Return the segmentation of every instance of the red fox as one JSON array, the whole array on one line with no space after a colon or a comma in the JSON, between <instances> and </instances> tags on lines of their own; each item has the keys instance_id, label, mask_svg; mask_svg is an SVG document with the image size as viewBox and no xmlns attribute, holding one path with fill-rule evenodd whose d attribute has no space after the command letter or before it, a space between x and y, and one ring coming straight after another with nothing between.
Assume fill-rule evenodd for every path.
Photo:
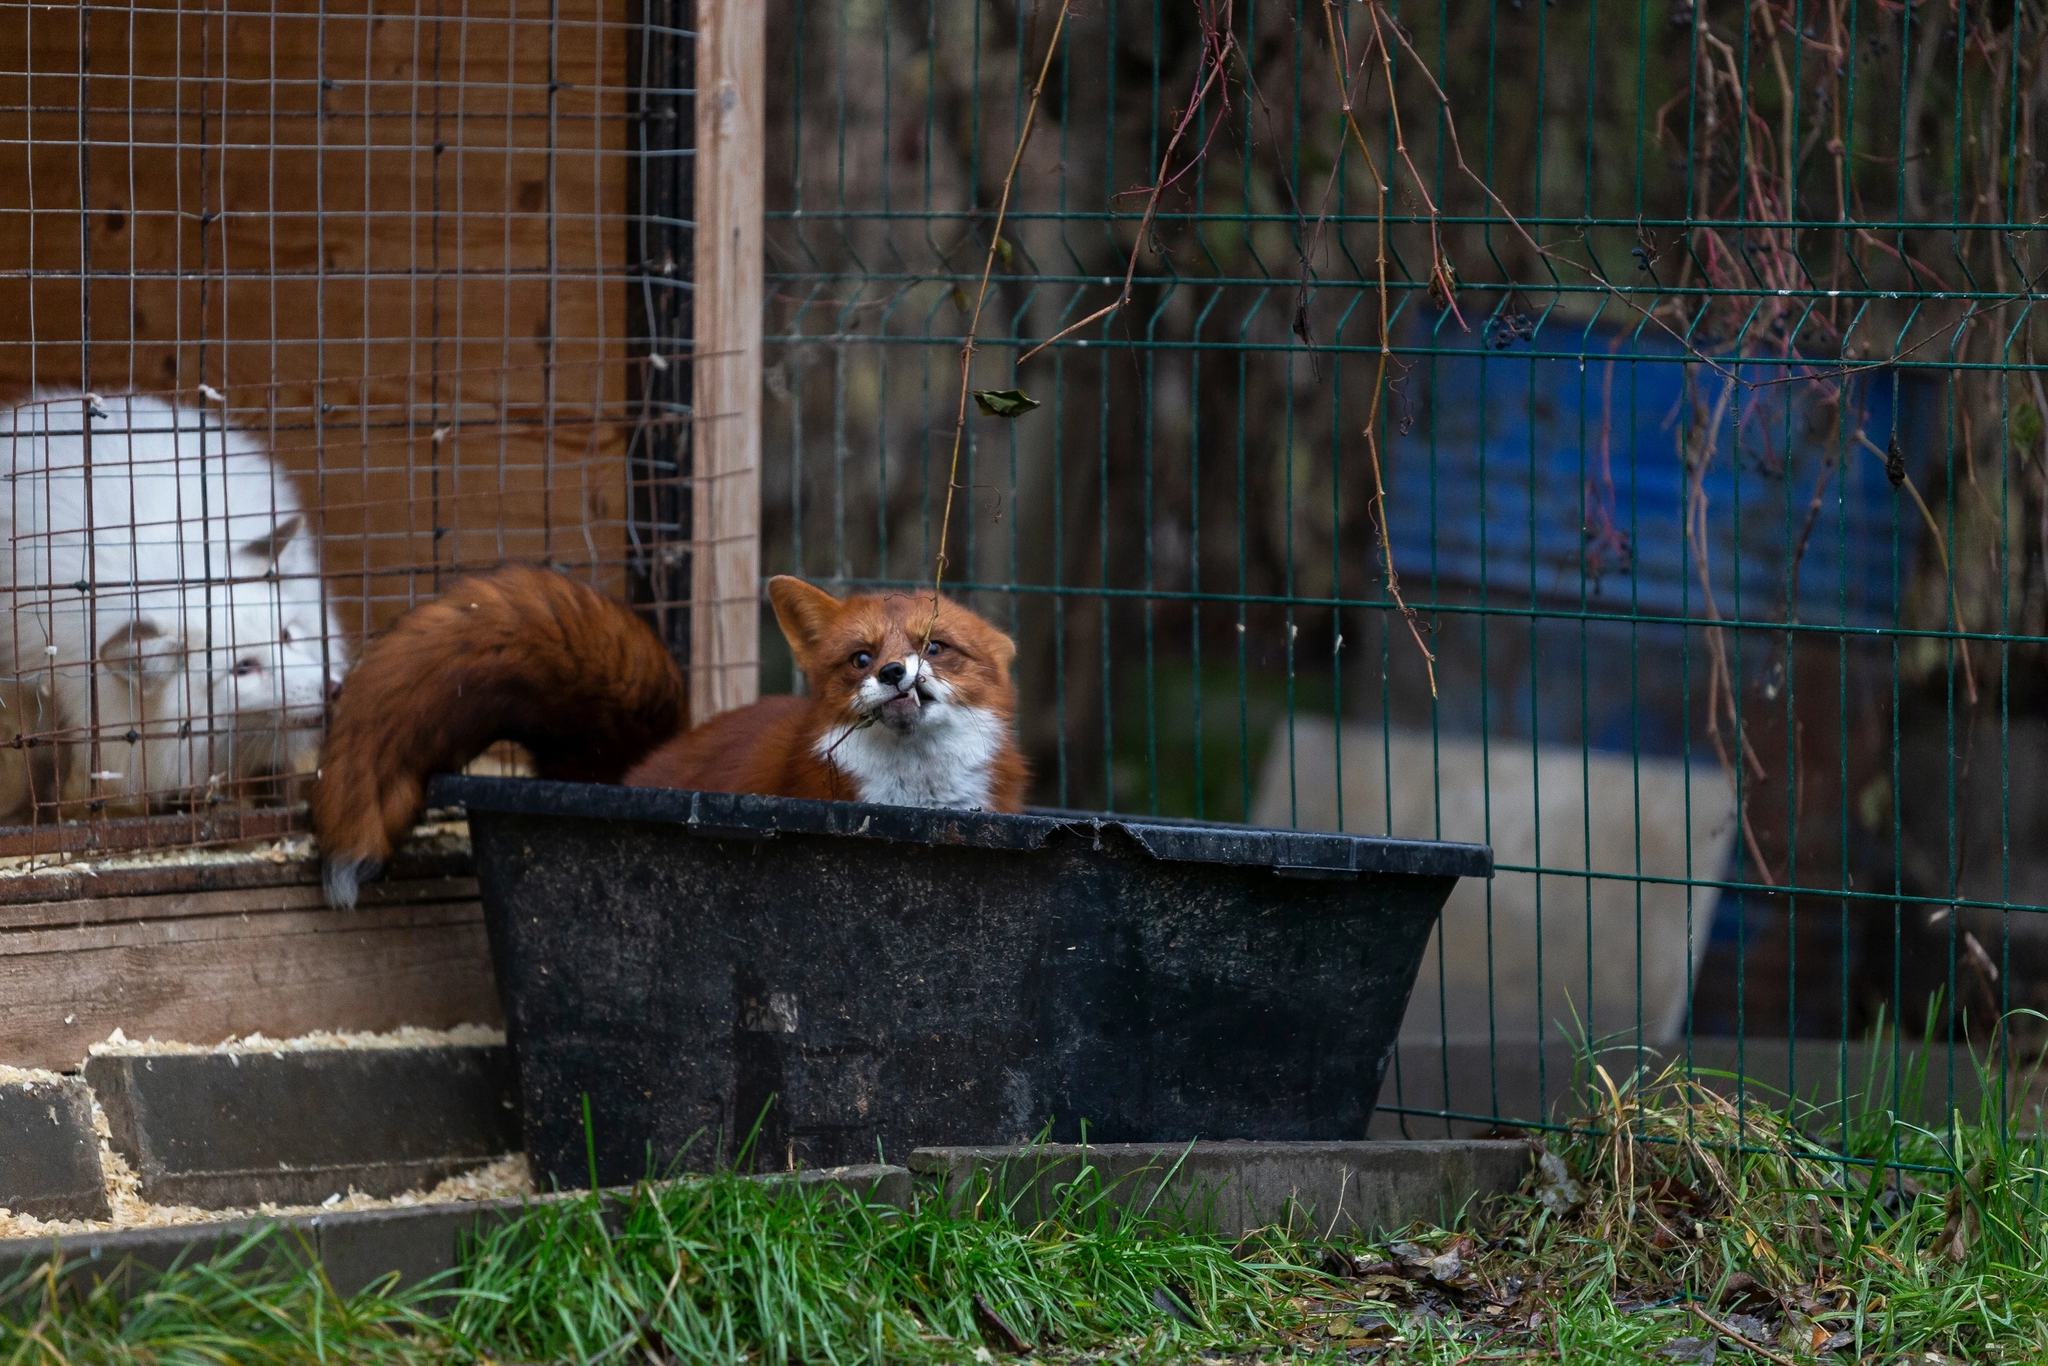
<instances>
[{"instance_id":1,"label":"red fox","mask_svg":"<svg viewBox=\"0 0 2048 1366\"><path fill-rule=\"evenodd\" d=\"M770 697L687 730L687 685L658 638L631 610L552 570L512 567L458 581L439 598L408 613L368 646L341 691L311 797L313 825L325 856L326 900L347 908L417 818L429 776L458 768L501 738L524 745L542 778L811 798L1019 811L1029 771L1014 738L1013 642L978 615L930 593L837 597L791 576L775 577L767 587L778 622L809 685L809 697Z\"/></svg>"}]
</instances>

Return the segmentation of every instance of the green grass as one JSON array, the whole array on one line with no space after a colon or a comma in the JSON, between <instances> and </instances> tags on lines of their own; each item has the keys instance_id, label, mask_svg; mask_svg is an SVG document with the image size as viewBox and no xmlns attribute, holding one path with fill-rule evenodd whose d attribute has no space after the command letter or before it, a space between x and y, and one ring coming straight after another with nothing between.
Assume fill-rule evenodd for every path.
<instances>
[{"instance_id":1,"label":"green grass","mask_svg":"<svg viewBox=\"0 0 2048 1366\"><path fill-rule=\"evenodd\" d=\"M1741 1108L1702 1079L1667 1074L1585 1077L1591 1120L1546 1136L1551 1167L1482 1229L1412 1229L1388 1243L1325 1246L1301 1230L1272 1229L1234 1244L1195 1232L1173 1211L1122 1213L1092 1173L1061 1191L1049 1216L1029 1215L989 1194L951 1207L927 1190L910 1213L725 1175L646 1185L626 1196L576 1197L537 1206L474 1247L457 1276L420 1289L338 1296L302 1257L222 1258L141 1281L141 1294L73 1290L46 1272L0 1288L0 1364L95 1362L755 1363L988 1362L1024 1340L1046 1362L1291 1361L1660 1363L1704 1358L1704 1343L1732 1332L1762 1335L1752 1347L1719 1342L1720 1361L2048 1362L2048 1162L2033 1114L1984 1113L1943 1132L1910 1127L1867 1105L1848 1116L1749 1097ZM1847 1131L1849 1163L1829 1148Z\"/></svg>"},{"instance_id":2,"label":"green grass","mask_svg":"<svg viewBox=\"0 0 2048 1366\"><path fill-rule=\"evenodd\" d=\"M540 1204L472 1247L459 1277L400 1294L386 1288L344 1299L287 1246L266 1266L247 1243L228 1256L156 1277L131 1301L105 1287L81 1295L47 1272L0 1289L0 1363L439 1361L472 1362L803 1362L964 1361L1022 1340L1049 1354L1114 1342L1133 1359L1163 1360L1282 1333L1304 1319L1291 1294L1307 1275L1304 1245L1284 1237L1228 1243L1189 1230L1179 1218L1120 1215L1097 1179L1067 1187L1048 1219L1027 1221L987 1196L955 1211L929 1191L912 1212L725 1175L643 1185L627 1196L577 1197Z\"/></svg>"},{"instance_id":3,"label":"green grass","mask_svg":"<svg viewBox=\"0 0 2048 1366\"><path fill-rule=\"evenodd\" d=\"M1167 1347L1197 1348L1269 1333L1300 1317L1286 1301L1301 1273L1289 1242L1240 1248L1157 1221L1118 1219L1098 1184L1078 1183L1048 1220L1027 1222L991 1201L955 1212L935 1197L908 1213L731 1178L715 1178L642 1189L607 1215L587 1198L541 1208L487 1240L470 1261L465 1289L442 1331L467 1354L534 1360L599 1360L619 1354L696 1362L733 1361L752 1348L762 1360L849 1362L956 1359L1003 1333L990 1319L1032 1344L1092 1344L1136 1333Z\"/></svg>"},{"instance_id":4,"label":"green grass","mask_svg":"<svg viewBox=\"0 0 2048 1366\"><path fill-rule=\"evenodd\" d=\"M80 1294L56 1278L48 1267L0 1284L0 1360L11 1363L134 1362L175 1366L244 1363L345 1361L366 1363L413 1362L432 1355L437 1329L417 1308L416 1298L375 1291L350 1297L338 1296L285 1230L275 1229L253 1235L216 1259L141 1278L138 1293L123 1296L112 1281ZM236 1269L259 1249L275 1254L250 1271Z\"/></svg>"}]
</instances>

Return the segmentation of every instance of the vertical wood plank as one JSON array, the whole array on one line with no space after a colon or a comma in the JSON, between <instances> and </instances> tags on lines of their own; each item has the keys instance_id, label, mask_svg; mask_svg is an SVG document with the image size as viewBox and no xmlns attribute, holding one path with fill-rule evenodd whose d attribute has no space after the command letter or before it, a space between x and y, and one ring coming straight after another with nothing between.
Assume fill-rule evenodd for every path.
<instances>
[{"instance_id":1,"label":"vertical wood plank","mask_svg":"<svg viewBox=\"0 0 2048 1366\"><path fill-rule=\"evenodd\" d=\"M763 293L763 194L765 99L765 0L698 0L695 303L695 370L691 688L692 723L755 700L758 694L761 329Z\"/></svg>"}]
</instances>

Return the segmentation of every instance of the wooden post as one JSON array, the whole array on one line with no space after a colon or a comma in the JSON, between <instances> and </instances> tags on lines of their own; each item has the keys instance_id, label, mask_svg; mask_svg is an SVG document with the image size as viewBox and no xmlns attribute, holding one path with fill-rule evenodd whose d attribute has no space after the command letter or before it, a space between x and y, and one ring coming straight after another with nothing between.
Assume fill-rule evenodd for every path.
<instances>
[{"instance_id":1,"label":"wooden post","mask_svg":"<svg viewBox=\"0 0 2048 1366\"><path fill-rule=\"evenodd\" d=\"M695 339L692 526L693 560L690 675L692 724L755 700L758 696L761 332L764 269L763 208L765 94L765 0L697 0Z\"/></svg>"}]
</instances>

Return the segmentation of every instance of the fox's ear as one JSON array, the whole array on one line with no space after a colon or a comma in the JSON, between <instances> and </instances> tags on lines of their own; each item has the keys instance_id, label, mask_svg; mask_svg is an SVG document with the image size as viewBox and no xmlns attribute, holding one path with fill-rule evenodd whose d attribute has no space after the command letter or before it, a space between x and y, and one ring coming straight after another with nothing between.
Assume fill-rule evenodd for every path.
<instances>
[{"instance_id":1,"label":"fox's ear","mask_svg":"<svg viewBox=\"0 0 2048 1366\"><path fill-rule=\"evenodd\" d=\"M1015 642L985 617L954 601L941 599L938 611L947 619L937 629L949 630L977 656L985 658L1000 673L1007 674L1016 656Z\"/></svg>"},{"instance_id":2,"label":"fox's ear","mask_svg":"<svg viewBox=\"0 0 2048 1366\"><path fill-rule=\"evenodd\" d=\"M103 642L98 653L101 664L115 672L136 676L167 675L174 672L183 649L182 642L168 639L158 626L144 621L131 621L122 625Z\"/></svg>"},{"instance_id":3,"label":"fox's ear","mask_svg":"<svg viewBox=\"0 0 2048 1366\"><path fill-rule=\"evenodd\" d=\"M1007 673L1016 655L1016 647L1014 641L1007 635L999 631L992 631L993 641L991 652L992 661L1000 672Z\"/></svg>"},{"instance_id":4,"label":"fox's ear","mask_svg":"<svg viewBox=\"0 0 2048 1366\"><path fill-rule=\"evenodd\" d=\"M839 606L839 600L828 593L792 576L777 576L769 579L768 592L779 624L801 668L810 657L833 614Z\"/></svg>"},{"instance_id":5,"label":"fox's ear","mask_svg":"<svg viewBox=\"0 0 2048 1366\"><path fill-rule=\"evenodd\" d=\"M256 557L266 564L277 565L284 550L300 529L302 518L296 514L278 522L270 532L243 547L242 552Z\"/></svg>"}]
</instances>

